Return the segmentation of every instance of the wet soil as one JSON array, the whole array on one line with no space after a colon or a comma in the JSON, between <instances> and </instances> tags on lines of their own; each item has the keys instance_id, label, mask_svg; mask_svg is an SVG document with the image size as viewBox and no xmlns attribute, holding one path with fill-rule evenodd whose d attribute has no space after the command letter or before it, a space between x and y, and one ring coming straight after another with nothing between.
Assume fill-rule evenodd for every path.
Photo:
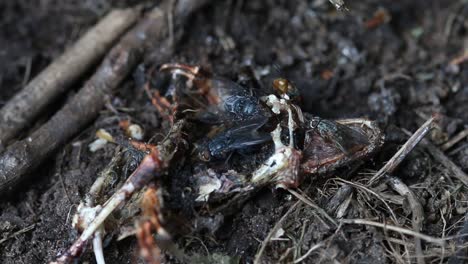
<instances>
[{"instance_id":1,"label":"wet soil","mask_svg":"<svg viewBox=\"0 0 468 264\"><path fill-rule=\"evenodd\" d=\"M338 177L360 183L383 165L406 139L400 128L413 132L435 111L444 115L440 126L429 137L438 146L468 127L468 62L450 66L453 59L468 51L468 2L463 0L439 1L348 1L348 11L337 11L328 1L283 1L263 0L258 1L216 1L194 15L183 30L184 38L177 44L172 61L201 65L236 81L242 80L241 72L247 67L258 73L278 74L292 80L302 93L304 105L303 110L328 119L366 117L376 120L386 132L387 141L382 150L372 159L330 174L306 179L300 188L315 203L336 218L336 210L326 206L345 184ZM71 218L94 180L116 154L119 148L111 143L96 152L90 152L88 146L94 139L98 128L121 134L117 121L126 118L141 125L145 132L145 140L158 141L164 126L143 90L136 86L133 78L129 78L119 89L111 103L122 115L105 108L97 120L49 158L15 194L0 201L0 259L2 263L42 263L53 259L76 239L77 233L71 229ZM135 1L0 1L0 107L31 78L55 58L112 7L133 5ZM264 239L297 199L286 191L267 187L253 194L245 202L237 204L230 212L219 215L201 214L190 201L185 189L191 182L190 173L182 168L176 178L165 183L167 210L179 230L174 242L198 263L217 263L221 261L252 263ZM379 263L416 262L413 237L390 234L381 229L363 225L345 225L335 232L320 214L305 204L299 204L285 219L273 240L268 243L262 258L265 263L292 262L299 259L315 245L324 243L302 260L306 263L324 262ZM412 189L424 209L423 233L436 237L456 235L467 220L468 198L467 187L452 177L444 165L434 159L425 148L417 147L394 174ZM355 186L344 218L360 218L392 223L392 213L382 200L386 200L401 225L411 230L411 212L405 198L381 186L374 188L383 196L378 198ZM131 236L116 242L117 231L105 241L105 256L108 263L140 263L136 239ZM423 241L423 251L426 261L454 261L456 240L452 241L444 248ZM464 139L444 153L457 165L468 173L468 141ZM72 94L73 90L60 101L55 103L31 128L40 124ZM125 178L138 161L132 157L128 170L120 169L115 181ZM80 261L94 263L93 251L88 249ZM149 53L145 65L162 65ZM191 219L183 218L195 215L201 228L195 228ZM165 261L178 262L168 255ZM132 227L134 218L124 224Z\"/></svg>"}]
</instances>

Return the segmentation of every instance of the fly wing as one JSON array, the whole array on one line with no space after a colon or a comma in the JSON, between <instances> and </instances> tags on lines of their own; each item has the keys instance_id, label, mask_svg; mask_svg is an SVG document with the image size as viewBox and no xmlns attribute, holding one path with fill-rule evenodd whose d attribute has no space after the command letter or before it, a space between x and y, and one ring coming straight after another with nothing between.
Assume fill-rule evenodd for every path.
<instances>
[{"instance_id":1,"label":"fly wing","mask_svg":"<svg viewBox=\"0 0 468 264\"><path fill-rule=\"evenodd\" d=\"M369 144L369 140L365 134L357 130L341 124L334 121L323 119L319 119L317 123L316 129L318 133L325 141L334 145L342 152L347 155L351 153L361 149Z\"/></svg>"},{"instance_id":2,"label":"fly wing","mask_svg":"<svg viewBox=\"0 0 468 264\"><path fill-rule=\"evenodd\" d=\"M230 148L233 149L242 149L246 147L257 145L267 142L271 140L271 135L267 133L246 133L244 134L236 134L232 139L231 137Z\"/></svg>"},{"instance_id":3,"label":"fly wing","mask_svg":"<svg viewBox=\"0 0 468 264\"><path fill-rule=\"evenodd\" d=\"M234 151L241 151L248 150L250 146L258 145L266 142L271 140L271 134L263 132L258 132L257 129L261 126L265 124L265 120L256 120L255 122L251 120L248 122L243 124L236 127L225 130L211 138L208 144L211 152L211 155L217 158L221 158L228 153L232 153Z\"/></svg>"},{"instance_id":4,"label":"fly wing","mask_svg":"<svg viewBox=\"0 0 468 264\"><path fill-rule=\"evenodd\" d=\"M228 145L230 150L241 150L250 146L258 145L266 142L271 140L271 136L270 133L258 132L257 129L262 126L265 122L264 120L258 120L252 123L252 121L244 125L239 127L233 128L227 131Z\"/></svg>"},{"instance_id":5,"label":"fly wing","mask_svg":"<svg viewBox=\"0 0 468 264\"><path fill-rule=\"evenodd\" d=\"M303 153L306 166L306 170L312 173L318 171L322 166L326 169L340 166L359 157L364 155L366 150L371 144L370 139L365 130L359 128L359 126L344 125L334 121L322 119L314 117L308 120L309 125L304 142L304 149Z\"/></svg>"}]
</instances>

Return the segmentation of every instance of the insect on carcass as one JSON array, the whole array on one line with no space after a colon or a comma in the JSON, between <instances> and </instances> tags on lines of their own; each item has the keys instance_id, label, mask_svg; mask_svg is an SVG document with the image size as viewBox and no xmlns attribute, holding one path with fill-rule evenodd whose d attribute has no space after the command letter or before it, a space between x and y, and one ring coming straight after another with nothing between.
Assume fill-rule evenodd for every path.
<instances>
[{"instance_id":1,"label":"insect on carcass","mask_svg":"<svg viewBox=\"0 0 468 264\"><path fill-rule=\"evenodd\" d=\"M276 78L269 85L268 90L246 87L226 78L216 76L198 66L175 63L163 64L157 71L152 70L151 75L156 77L141 81L161 117L170 124L170 130L165 139L156 146L132 142L133 146L146 151L147 155L122 187L113 196L115 202L106 202L115 208L135 191L148 187L142 199L143 218L136 231L142 255L149 263L156 263L160 256L152 234L156 232L161 237L170 238L170 232L166 231L161 198L158 194L161 179L168 170L177 171L175 167L189 168L191 180L192 186L182 186L193 191L194 203L202 205L219 204L237 195L268 186L289 189L298 187L302 180L309 175L327 173L354 161L368 157L377 151L383 143L383 134L373 121L362 119L327 120L302 111L300 93L288 79ZM83 233L80 238L63 257L74 256L80 251L92 233L92 229ZM111 212L101 212L95 218L105 219ZM97 231L99 224L97 220L89 224ZM177 157L177 162L170 162Z\"/></svg>"},{"instance_id":2,"label":"insect on carcass","mask_svg":"<svg viewBox=\"0 0 468 264\"><path fill-rule=\"evenodd\" d=\"M171 63L162 65L161 71L170 73L174 83L183 81L184 85L180 91L172 90L176 93L190 95L192 101L197 101L196 110L180 110L186 112L185 118L192 120L200 126L209 129L208 136L201 138L194 148L202 161L215 164L221 160L225 161L232 155L246 156L245 151L256 152L251 148L257 146L257 152L261 150L261 145L271 145L273 150L270 156L258 167L245 177L249 181L244 184L274 183L283 187L297 187L303 175L328 172L353 161L370 156L383 144L383 135L374 122L366 119L346 119L333 121L320 118L308 113L302 113L300 106L296 102L301 95L291 82L283 78L276 78L271 82L272 94L244 87L231 80L209 74L198 66Z\"/></svg>"},{"instance_id":3,"label":"insect on carcass","mask_svg":"<svg viewBox=\"0 0 468 264\"><path fill-rule=\"evenodd\" d=\"M270 93L257 89L251 89L226 78L215 76L199 67L176 63L171 63L160 66L160 74L167 74L170 81L166 83L166 87L155 87L157 96L163 93L172 100L165 108L173 110L166 118L172 122L183 117L193 123L197 130L202 131L201 135L194 137L191 160L197 184L194 188L198 191L196 201L204 203L214 200L221 195L250 190L270 185L282 188L297 188L306 175L326 173L355 161L372 155L383 143L383 134L373 121L361 119L326 120L301 111L300 102L300 95L296 87L287 79L277 78L271 82ZM158 109L165 107L153 99ZM244 165L240 170L236 165L235 160Z\"/></svg>"}]
</instances>

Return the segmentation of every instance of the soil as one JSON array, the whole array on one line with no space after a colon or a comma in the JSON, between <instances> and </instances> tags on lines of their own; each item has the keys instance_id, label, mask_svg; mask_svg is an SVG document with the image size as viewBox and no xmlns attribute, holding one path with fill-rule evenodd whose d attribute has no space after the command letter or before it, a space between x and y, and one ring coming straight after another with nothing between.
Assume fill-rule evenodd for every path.
<instances>
[{"instance_id":1,"label":"soil","mask_svg":"<svg viewBox=\"0 0 468 264\"><path fill-rule=\"evenodd\" d=\"M464 0L436 1L349 1L346 11L338 11L327 1L238 0L234 1L216 1L194 14L186 25L172 61L201 65L218 74L242 82L241 72L248 66L258 73L266 72L283 76L293 81L303 95L304 111L329 119L364 117L376 120L385 131L387 140L381 151L370 160L328 174L306 179L299 188L315 203L336 218L336 208L330 208L330 202L346 185L339 178L361 183L386 162L406 138L401 129L414 131L433 113L441 113L443 117L440 127L429 135L435 145L443 143L468 127L468 62L451 66L450 61L468 51L468 2ZM146 141L160 139L164 125L143 90L129 77L115 95L112 104L121 114L105 109L96 121L53 155L33 173L35 179L26 181L17 193L0 201L0 259L2 263L41 263L52 260L75 240L78 233L71 228L71 218L94 180L121 148L111 143L96 152L90 152L88 146L95 138L95 132L102 128L112 133L119 133L118 120L129 119L143 127ZM164 183L167 216L177 219L169 223L167 228L174 231L174 243L197 263L252 263L264 239L297 199L286 191L267 187L258 191L228 212L213 214L194 208L191 195L184 195L192 174L183 168L177 170L177 177ZM135 1L21 1L0 1L0 107L30 79L61 53L112 7L135 5ZM314 245L324 243L305 258L303 263L387 263L416 262L413 238L366 225L343 225L336 231L310 206L300 203L285 219L273 240L269 242L262 255L265 263L285 262L290 263L302 257ZM421 233L436 237L445 237L460 234L467 219L468 199L467 187L459 181L423 147L417 147L394 174L410 187L423 207L424 217ZM373 189L382 196L374 196L362 188L352 187L352 197L343 218L359 218L395 224L390 208L401 226L412 230L411 209L404 197L382 185ZM105 242L104 254L108 263L140 263L136 238L132 235L116 242L120 230L109 234ZM466 260L466 252L459 253L455 247L464 243L463 239L451 239L445 247L422 241L423 251L426 262L464 263L453 257L456 253ZM463 139L444 153L457 165L468 173L468 140ZM130 156L115 177L116 186L138 163L138 157ZM74 89L49 108L31 129L41 124L74 93ZM90 245L80 261L95 263ZM148 54L145 65L163 64L152 60L155 56ZM136 216L118 223L132 227ZM178 262L168 253L164 261Z\"/></svg>"}]
</instances>

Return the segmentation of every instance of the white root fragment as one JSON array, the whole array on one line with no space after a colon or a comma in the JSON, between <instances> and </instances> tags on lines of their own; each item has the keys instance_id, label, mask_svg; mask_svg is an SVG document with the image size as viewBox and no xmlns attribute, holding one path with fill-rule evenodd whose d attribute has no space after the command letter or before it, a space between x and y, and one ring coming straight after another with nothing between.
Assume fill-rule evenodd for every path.
<instances>
[{"instance_id":1,"label":"white root fragment","mask_svg":"<svg viewBox=\"0 0 468 264\"><path fill-rule=\"evenodd\" d=\"M101 226L95 233L93 240L93 250L97 264L105 264L104 254L103 253L102 238L102 234L103 230Z\"/></svg>"},{"instance_id":2,"label":"white root fragment","mask_svg":"<svg viewBox=\"0 0 468 264\"><path fill-rule=\"evenodd\" d=\"M104 129L99 129L96 133L96 137L98 137L98 138L106 140L110 142L115 142L115 141L112 135Z\"/></svg>"},{"instance_id":3,"label":"white root fragment","mask_svg":"<svg viewBox=\"0 0 468 264\"><path fill-rule=\"evenodd\" d=\"M102 205L99 205L92 207L92 203L88 200L85 205L83 202L78 206L77 211L73 218L72 224L73 228L80 232L80 231L84 230L88 228L90 224L102 209ZM102 238L105 232L101 224L97 230L94 235L93 242L93 249L95 256L97 264L105 264L104 256L103 252L102 243Z\"/></svg>"}]
</instances>

